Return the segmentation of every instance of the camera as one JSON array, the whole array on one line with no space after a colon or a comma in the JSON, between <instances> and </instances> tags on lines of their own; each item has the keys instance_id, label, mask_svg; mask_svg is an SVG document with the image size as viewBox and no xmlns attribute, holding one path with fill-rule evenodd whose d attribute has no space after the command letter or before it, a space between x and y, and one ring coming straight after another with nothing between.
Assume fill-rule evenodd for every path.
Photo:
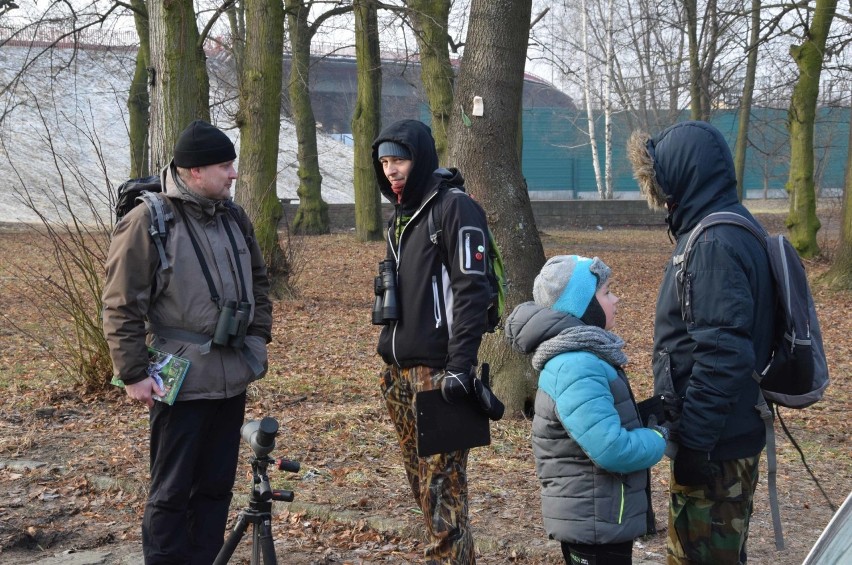
<instances>
[{"instance_id":1,"label":"camera","mask_svg":"<svg viewBox=\"0 0 852 565\"><path fill-rule=\"evenodd\" d=\"M240 302L238 305L236 301L231 300L226 302L220 311L212 340L213 344L221 346L229 346L239 350L243 347L248 326L249 318L251 310L251 303L247 302Z\"/></svg>"},{"instance_id":2,"label":"camera","mask_svg":"<svg viewBox=\"0 0 852 565\"><path fill-rule=\"evenodd\" d=\"M399 319L399 306L396 293L397 289L396 280L396 263L394 259L387 259L379 263L379 275L374 278L374 289L375 299L372 312L372 323L375 325L387 325L390 321L395 321Z\"/></svg>"}]
</instances>

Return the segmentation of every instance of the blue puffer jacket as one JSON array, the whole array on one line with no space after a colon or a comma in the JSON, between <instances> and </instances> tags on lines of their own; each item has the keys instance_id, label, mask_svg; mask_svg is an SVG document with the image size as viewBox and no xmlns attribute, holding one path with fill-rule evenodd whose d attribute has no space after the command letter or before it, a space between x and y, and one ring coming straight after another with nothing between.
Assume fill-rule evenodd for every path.
<instances>
[{"instance_id":1,"label":"blue puffer jacket","mask_svg":"<svg viewBox=\"0 0 852 565\"><path fill-rule=\"evenodd\" d=\"M773 333L775 296L767 255L760 241L743 228L731 225L718 225L705 230L691 251L688 270L682 277L690 283L691 321L682 316L677 258L683 251L690 231L702 218L715 211L732 211L756 221L738 201L733 160L724 138L715 128L703 122L684 122L668 128L651 141L657 180L671 201L668 223L678 241L671 260L667 264L657 299L653 360L656 393L672 398L669 415L678 424L672 439L693 449L710 452L712 458L718 460L738 459L758 454L765 444L765 427L755 407L758 397L758 385L751 375L756 367L764 367L769 359Z\"/></svg>"},{"instance_id":2,"label":"blue puffer jacket","mask_svg":"<svg viewBox=\"0 0 852 565\"><path fill-rule=\"evenodd\" d=\"M550 538L571 543L598 544L626 542L647 533L653 526L648 469L662 458L666 443L657 432L642 426L632 392L624 372L585 350L560 353L547 361L539 377L532 431L537 474L541 483L542 507L545 528ZM530 352L561 329L559 319L570 317L528 302L519 306L506 320L506 334L517 350Z\"/></svg>"}]
</instances>

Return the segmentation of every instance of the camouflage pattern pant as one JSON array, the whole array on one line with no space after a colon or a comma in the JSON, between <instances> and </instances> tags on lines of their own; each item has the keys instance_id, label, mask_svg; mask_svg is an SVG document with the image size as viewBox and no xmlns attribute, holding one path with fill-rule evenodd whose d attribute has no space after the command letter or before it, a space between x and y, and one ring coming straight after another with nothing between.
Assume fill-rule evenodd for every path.
<instances>
[{"instance_id":1,"label":"camouflage pattern pant","mask_svg":"<svg viewBox=\"0 0 852 565\"><path fill-rule=\"evenodd\" d=\"M750 519L753 509L753 499L758 480L758 469L759 455L742 459L717 462L721 471L721 476L713 485L692 487L687 487L677 484L672 471L671 478L667 549L667 565L693 565L697 564L718 565L742 565L746 563L746 545Z\"/></svg>"},{"instance_id":2,"label":"camouflage pattern pant","mask_svg":"<svg viewBox=\"0 0 852 565\"><path fill-rule=\"evenodd\" d=\"M474 545L468 522L468 500L466 468L469 450L438 454L422 458L417 456L417 440L415 410L415 396L417 392L432 390L441 385L437 381L439 370L421 366L404 369L389 365L382 371L380 386L398 436L403 455L404 468L415 499L424 515L429 542L425 552L426 563L438 565L466 565L475 563Z\"/></svg>"}]
</instances>

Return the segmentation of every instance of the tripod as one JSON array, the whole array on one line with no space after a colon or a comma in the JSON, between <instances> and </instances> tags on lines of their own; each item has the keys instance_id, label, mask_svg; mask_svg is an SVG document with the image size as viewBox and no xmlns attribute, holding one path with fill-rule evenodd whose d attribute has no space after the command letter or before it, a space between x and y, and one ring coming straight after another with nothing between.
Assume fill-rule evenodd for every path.
<instances>
[{"instance_id":1,"label":"tripod","mask_svg":"<svg viewBox=\"0 0 852 565\"><path fill-rule=\"evenodd\" d=\"M229 561L250 524L252 525L252 548L251 565L258 565L262 562L266 565L277 565L271 527L273 500L289 502L295 498L292 491L271 489L267 473L268 464L277 462L264 454L260 457L256 456L252 458L253 484L252 493L248 508L242 511L233 530L226 540L215 560L213 565L226 565ZM299 463L281 459L277 463L278 469L293 472L299 472Z\"/></svg>"}]
</instances>

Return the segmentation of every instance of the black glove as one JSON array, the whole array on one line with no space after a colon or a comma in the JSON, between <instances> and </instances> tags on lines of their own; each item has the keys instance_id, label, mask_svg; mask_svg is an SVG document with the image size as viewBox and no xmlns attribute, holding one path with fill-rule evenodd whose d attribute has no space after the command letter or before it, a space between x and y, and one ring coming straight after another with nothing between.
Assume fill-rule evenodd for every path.
<instances>
[{"instance_id":1,"label":"black glove","mask_svg":"<svg viewBox=\"0 0 852 565\"><path fill-rule=\"evenodd\" d=\"M709 452L696 450L680 445L676 454L673 467L674 479L679 485L692 487L701 486L713 487L716 481L721 475L720 465L709 459Z\"/></svg>"},{"instance_id":2,"label":"black glove","mask_svg":"<svg viewBox=\"0 0 852 565\"><path fill-rule=\"evenodd\" d=\"M480 408L491 420L496 421L501 419L504 413L505 408L503 404L493 393L489 387L489 365L483 362L482 367L481 378L473 378L474 395Z\"/></svg>"},{"instance_id":3,"label":"black glove","mask_svg":"<svg viewBox=\"0 0 852 565\"><path fill-rule=\"evenodd\" d=\"M473 393L473 389L472 382L473 378L471 374L473 368L468 372L459 371L455 369L447 368L440 378L441 393L445 401L451 404L466 398Z\"/></svg>"}]
</instances>

